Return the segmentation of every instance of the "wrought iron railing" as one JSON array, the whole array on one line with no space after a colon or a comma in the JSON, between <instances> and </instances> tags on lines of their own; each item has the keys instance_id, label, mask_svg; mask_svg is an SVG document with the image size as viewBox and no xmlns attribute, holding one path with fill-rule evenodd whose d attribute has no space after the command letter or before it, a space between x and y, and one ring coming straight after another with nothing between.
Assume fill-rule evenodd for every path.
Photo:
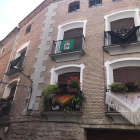
<instances>
[{"instance_id":1,"label":"wrought iron railing","mask_svg":"<svg viewBox=\"0 0 140 140\"><path fill-rule=\"evenodd\" d=\"M115 30L109 31L104 32L104 46L116 45L120 45L127 44L135 42L140 41L140 26L138 26L136 27L124 28L119 30Z\"/></svg>"},{"instance_id":2,"label":"wrought iron railing","mask_svg":"<svg viewBox=\"0 0 140 140\"><path fill-rule=\"evenodd\" d=\"M13 101L13 98L9 98L5 99L0 99L0 116L9 116L10 114L11 109Z\"/></svg>"},{"instance_id":3,"label":"wrought iron railing","mask_svg":"<svg viewBox=\"0 0 140 140\"><path fill-rule=\"evenodd\" d=\"M21 69L23 65L25 57L26 56L21 55L23 56L21 56L14 60L10 62L9 67L7 72L9 72L13 70L15 66L19 69Z\"/></svg>"},{"instance_id":4,"label":"wrought iron railing","mask_svg":"<svg viewBox=\"0 0 140 140\"><path fill-rule=\"evenodd\" d=\"M57 101L56 102L53 97L54 95L58 95L62 96L60 95L71 94L76 94L76 91L75 93L73 92L74 93L68 92L67 85L59 85L58 89L59 91L55 93L55 94L50 97L49 101L45 106L45 111L63 111L65 110L63 109L68 107L68 104L63 104L63 105ZM81 106L76 104L73 104L72 109L72 111L81 111ZM81 94L81 91L79 91L79 94Z\"/></svg>"},{"instance_id":5,"label":"wrought iron railing","mask_svg":"<svg viewBox=\"0 0 140 140\"><path fill-rule=\"evenodd\" d=\"M53 44L51 54L66 53L73 51L82 50L84 50L84 43L85 39L84 36L79 36L81 37L77 37L64 40L53 41ZM66 42L71 40L72 40L73 40L73 44L72 45L71 44L68 43L71 43L72 42L67 43L67 44L64 44L65 40ZM67 49L66 47L66 49L62 48L65 47L64 45L66 45ZM70 46L69 46L67 45L71 45L72 46L71 47L71 48L68 48L69 47L70 47Z\"/></svg>"}]
</instances>

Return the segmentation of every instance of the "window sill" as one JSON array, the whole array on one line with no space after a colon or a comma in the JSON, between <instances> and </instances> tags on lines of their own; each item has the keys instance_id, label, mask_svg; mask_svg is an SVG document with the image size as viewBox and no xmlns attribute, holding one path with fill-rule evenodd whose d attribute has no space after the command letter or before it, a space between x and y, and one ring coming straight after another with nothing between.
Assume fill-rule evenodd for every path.
<instances>
[{"instance_id":1,"label":"window sill","mask_svg":"<svg viewBox=\"0 0 140 140\"><path fill-rule=\"evenodd\" d=\"M89 8L99 7L97 6L102 6L102 4L98 5L92 6L89 6Z\"/></svg>"},{"instance_id":2,"label":"window sill","mask_svg":"<svg viewBox=\"0 0 140 140\"><path fill-rule=\"evenodd\" d=\"M57 62L63 62L77 60L81 57L79 56L81 56L85 54L84 50L81 49L81 50L66 52L68 53L60 53L54 54L50 54L50 57Z\"/></svg>"},{"instance_id":3,"label":"window sill","mask_svg":"<svg viewBox=\"0 0 140 140\"><path fill-rule=\"evenodd\" d=\"M114 55L125 54L136 53L140 52L140 46L139 48L140 42L133 42L129 44L117 45L118 44L114 45L104 46L104 51L109 53L110 55Z\"/></svg>"},{"instance_id":4,"label":"window sill","mask_svg":"<svg viewBox=\"0 0 140 140\"><path fill-rule=\"evenodd\" d=\"M72 13L80 11L80 9L78 9L78 10L70 12L67 13Z\"/></svg>"}]
</instances>

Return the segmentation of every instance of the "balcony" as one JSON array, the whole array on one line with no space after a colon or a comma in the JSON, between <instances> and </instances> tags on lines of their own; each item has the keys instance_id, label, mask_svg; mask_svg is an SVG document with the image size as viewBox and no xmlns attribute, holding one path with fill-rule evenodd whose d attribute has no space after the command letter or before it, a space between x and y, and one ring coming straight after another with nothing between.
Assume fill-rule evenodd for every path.
<instances>
[{"instance_id":1,"label":"balcony","mask_svg":"<svg viewBox=\"0 0 140 140\"><path fill-rule=\"evenodd\" d=\"M121 87L121 85L116 83L113 83L111 89L107 89L106 92L106 97L107 111L105 112L107 116L111 117L114 121L115 124L128 124L139 125L140 122L139 119L140 112L139 114L140 104L140 89L139 91L140 85L137 88L133 86L132 82L127 82L127 86L125 82L125 86ZM115 86L115 90L113 89Z\"/></svg>"},{"instance_id":2,"label":"balcony","mask_svg":"<svg viewBox=\"0 0 140 140\"><path fill-rule=\"evenodd\" d=\"M10 62L7 72L5 73L6 75L12 77L10 76L14 76L18 74L20 73L15 69L14 70L15 65L19 70L22 70L23 65L25 57L26 56L21 55L23 56L21 56L14 60Z\"/></svg>"},{"instance_id":3,"label":"balcony","mask_svg":"<svg viewBox=\"0 0 140 140\"><path fill-rule=\"evenodd\" d=\"M74 60L78 60L80 57L80 56L85 54L84 49L84 44L85 40L84 36L80 36L80 37L71 38L66 40L63 40L53 41L52 51L51 52L50 57L57 62L61 62Z\"/></svg>"},{"instance_id":4,"label":"balcony","mask_svg":"<svg viewBox=\"0 0 140 140\"><path fill-rule=\"evenodd\" d=\"M139 48L140 42L139 43L140 39L140 27L138 26L136 27L124 28L119 30L115 30L104 32L104 51L109 53L111 55L125 54L130 53L140 52L140 46Z\"/></svg>"},{"instance_id":5,"label":"balcony","mask_svg":"<svg viewBox=\"0 0 140 140\"><path fill-rule=\"evenodd\" d=\"M11 98L3 99L2 97L0 100L0 124L3 124L8 123L10 113L12 105L13 99Z\"/></svg>"},{"instance_id":6,"label":"balcony","mask_svg":"<svg viewBox=\"0 0 140 140\"><path fill-rule=\"evenodd\" d=\"M45 115L48 119L48 121L59 122L77 122L77 120L83 113L81 111L81 105L77 104L77 102L74 102L72 105L70 100L73 98L77 99L76 95L78 91L79 96L82 96L82 92L74 89L67 89L67 85L59 85L58 90L59 91L54 93L56 94L52 94L49 99L49 102L45 101L44 112L43 110L42 115Z\"/></svg>"}]
</instances>

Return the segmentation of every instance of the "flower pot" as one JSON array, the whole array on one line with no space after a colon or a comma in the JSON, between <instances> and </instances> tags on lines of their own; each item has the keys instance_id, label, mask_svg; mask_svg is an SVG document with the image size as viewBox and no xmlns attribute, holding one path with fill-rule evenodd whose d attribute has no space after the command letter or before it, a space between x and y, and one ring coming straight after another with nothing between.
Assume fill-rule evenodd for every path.
<instances>
[{"instance_id":1,"label":"flower pot","mask_svg":"<svg viewBox=\"0 0 140 140\"><path fill-rule=\"evenodd\" d=\"M78 92L78 89L76 88L71 88L66 90L68 91L66 92L74 93Z\"/></svg>"}]
</instances>

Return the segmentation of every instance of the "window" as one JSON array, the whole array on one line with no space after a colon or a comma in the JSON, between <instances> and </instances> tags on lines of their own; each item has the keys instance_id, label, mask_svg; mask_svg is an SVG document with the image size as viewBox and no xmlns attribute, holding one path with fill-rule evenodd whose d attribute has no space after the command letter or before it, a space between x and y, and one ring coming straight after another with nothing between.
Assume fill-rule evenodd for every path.
<instances>
[{"instance_id":1,"label":"window","mask_svg":"<svg viewBox=\"0 0 140 140\"><path fill-rule=\"evenodd\" d=\"M71 12L78 11L80 8L80 1L76 1L69 4L69 12Z\"/></svg>"},{"instance_id":2,"label":"window","mask_svg":"<svg viewBox=\"0 0 140 140\"><path fill-rule=\"evenodd\" d=\"M1 50L1 54L4 52L5 48L2 48Z\"/></svg>"},{"instance_id":3,"label":"window","mask_svg":"<svg viewBox=\"0 0 140 140\"><path fill-rule=\"evenodd\" d=\"M31 29L31 25L29 25L26 29L25 35L29 33Z\"/></svg>"},{"instance_id":4,"label":"window","mask_svg":"<svg viewBox=\"0 0 140 140\"><path fill-rule=\"evenodd\" d=\"M113 0L115 2L119 0Z\"/></svg>"},{"instance_id":5,"label":"window","mask_svg":"<svg viewBox=\"0 0 140 140\"><path fill-rule=\"evenodd\" d=\"M89 0L89 7L91 7L98 6L102 4L102 0Z\"/></svg>"}]
</instances>

